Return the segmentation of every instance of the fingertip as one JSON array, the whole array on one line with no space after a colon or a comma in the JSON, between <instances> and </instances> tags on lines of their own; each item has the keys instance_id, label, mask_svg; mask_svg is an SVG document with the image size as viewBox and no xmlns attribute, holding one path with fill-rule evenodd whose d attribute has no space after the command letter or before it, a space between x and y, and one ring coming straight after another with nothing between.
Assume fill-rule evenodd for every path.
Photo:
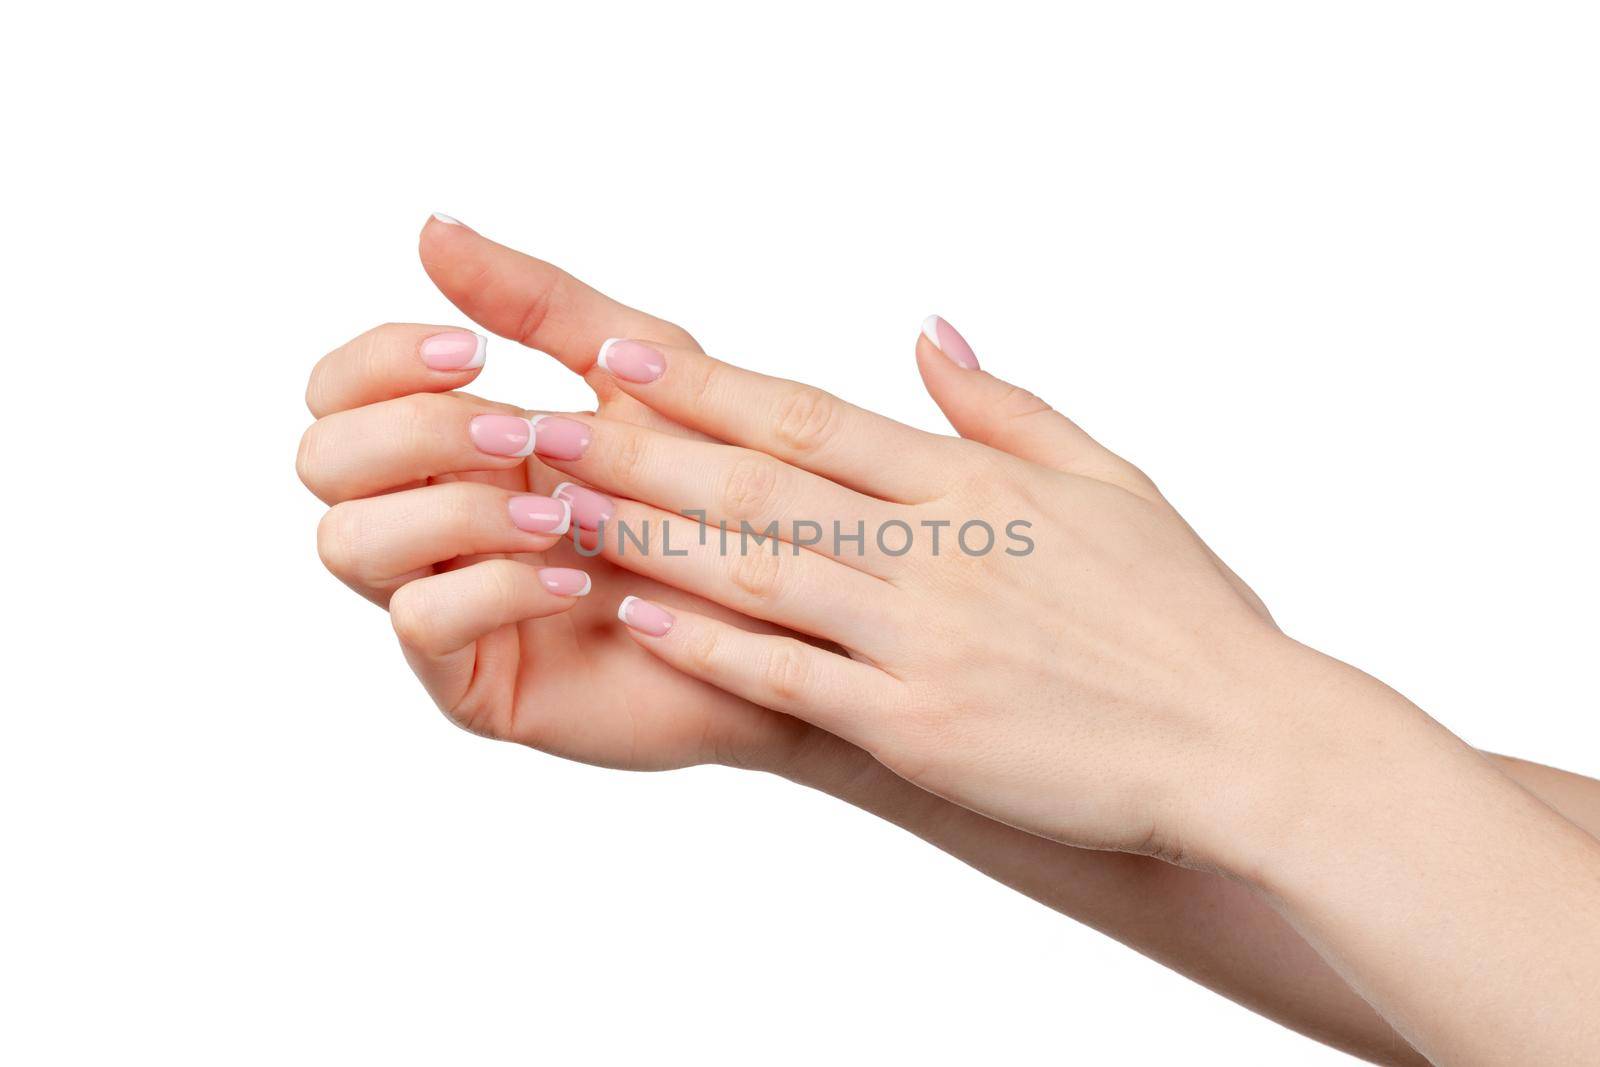
<instances>
[{"instance_id":1,"label":"fingertip","mask_svg":"<svg viewBox=\"0 0 1600 1067\"><path fill-rule=\"evenodd\" d=\"M538 576L541 583L548 592L557 597L562 598L563 603L558 604L556 612L568 610L581 598L588 595L593 589L592 580L588 573L574 568L556 567L544 567L539 569Z\"/></svg>"},{"instance_id":2,"label":"fingertip","mask_svg":"<svg viewBox=\"0 0 1600 1067\"><path fill-rule=\"evenodd\" d=\"M964 370L979 370L979 362L971 346L961 334L947 321L935 314L927 317L922 323L921 334L930 344L952 364Z\"/></svg>"},{"instance_id":3,"label":"fingertip","mask_svg":"<svg viewBox=\"0 0 1600 1067\"><path fill-rule=\"evenodd\" d=\"M617 617L632 633L655 638L663 637L672 630L676 622L674 615L658 604L630 594L619 604Z\"/></svg>"}]
</instances>

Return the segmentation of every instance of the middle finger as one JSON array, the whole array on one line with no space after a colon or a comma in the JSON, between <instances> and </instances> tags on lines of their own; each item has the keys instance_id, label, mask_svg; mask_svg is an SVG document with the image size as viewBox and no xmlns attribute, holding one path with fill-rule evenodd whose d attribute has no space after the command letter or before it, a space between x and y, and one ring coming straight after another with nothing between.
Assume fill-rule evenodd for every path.
<instances>
[{"instance_id":1,"label":"middle finger","mask_svg":"<svg viewBox=\"0 0 1600 1067\"><path fill-rule=\"evenodd\" d=\"M881 548L879 534L890 524L909 522L911 512L900 506L868 496L754 450L712 442L691 440L608 419L581 417L560 420L584 425L590 433L586 447L576 456L540 456L541 462L600 489L737 531L747 526L758 533L775 526L777 539L832 557L853 568L884 578L897 570L895 556ZM889 540L895 548L901 539L898 534Z\"/></svg>"}]
</instances>

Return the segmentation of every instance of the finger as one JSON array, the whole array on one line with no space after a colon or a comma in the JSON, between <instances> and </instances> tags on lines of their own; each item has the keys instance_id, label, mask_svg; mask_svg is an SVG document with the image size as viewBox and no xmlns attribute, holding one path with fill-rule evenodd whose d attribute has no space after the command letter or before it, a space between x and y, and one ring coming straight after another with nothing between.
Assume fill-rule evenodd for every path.
<instances>
[{"instance_id":1,"label":"finger","mask_svg":"<svg viewBox=\"0 0 1600 1067\"><path fill-rule=\"evenodd\" d=\"M581 528L574 545L581 556L597 555L636 574L685 591L743 614L831 641L878 661L897 648L901 635L915 625L904 593L893 585L819 555L769 537L733 530L724 531L632 500L611 498L586 487L565 483L554 490L556 498L568 501Z\"/></svg>"},{"instance_id":2,"label":"finger","mask_svg":"<svg viewBox=\"0 0 1600 1067\"><path fill-rule=\"evenodd\" d=\"M1141 497L1170 508L1157 487L1141 470L1102 446L1070 420L1051 409L1047 403L1026 390L983 372L966 340L938 315L927 319L917 345L917 365L930 394L960 435L1046 467L1117 485ZM1251 588L1208 547L1207 551L1227 579L1262 617L1272 622L1269 610Z\"/></svg>"},{"instance_id":3,"label":"finger","mask_svg":"<svg viewBox=\"0 0 1600 1067\"><path fill-rule=\"evenodd\" d=\"M610 299L557 267L494 242L461 224L443 222L436 216L428 221L421 234L419 250L424 268L443 294L468 316L495 333L548 353L579 374L590 371L602 341L613 335L641 336L677 345L694 345L693 339L681 328Z\"/></svg>"},{"instance_id":4,"label":"finger","mask_svg":"<svg viewBox=\"0 0 1600 1067\"><path fill-rule=\"evenodd\" d=\"M604 344L600 363L622 390L666 416L720 440L762 452L861 491L893 502L918 503L938 495L956 477L951 467L962 460L962 452L950 439L923 432L847 403L823 391L793 382L761 375L711 358L696 350L634 339L611 339Z\"/></svg>"},{"instance_id":5,"label":"finger","mask_svg":"<svg viewBox=\"0 0 1600 1067\"><path fill-rule=\"evenodd\" d=\"M465 395L421 393L336 413L318 420L303 435L296 464L302 480L319 498L330 504L395 489L429 477L472 471L505 471L523 467L534 446L534 430L522 410Z\"/></svg>"},{"instance_id":6,"label":"finger","mask_svg":"<svg viewBox=\"0 0 1600 1067\"><path fill-rule=\"evenodd\" d=\"M430 573L433 566L459 557L504 553L537 553L550 549L570 527L571 506L564 500L527 494L518 494L477 482L455 481L336 504L326 512L318 527L318 552L328 570L351 588L382 606L401 585Z\"/></svg>"},{"instance_id":7,"label":"finger","mask_svg":"<svg viewBox=\"0 0 1600 1067\"><path fill-rule=\"evenodd\" d=\"M306 394L306 405L316 417L384 400L421 392L445 392L464 387L479 374L485 359L486 338L474 332L446 327L414 324L387 324L365 332L322 358L312 370Z\"/></svg>"},{"instance_id":8,"label":"finger","mask_svg":"<svg viewBox=\"0 0 1600 1067\"><path fill-rule=\"evenodd\" d=\"M541 462L608 492L638 500L676 514L693 515L714 526L724 522L737 531L746 524L759 531L775 526L776 538L829 555L877 575L897 570L892 557L879 548L879 533L893 534L892 552L911 537L905 509L857 492L753 450L709 442L686 439L610 419L549 417L538 422L541 443L566 425L586 427L590 441L582 452L550 455L539 445ZM894 521L908 528L905 533L885 530Z\"/></svg>"},{"instance_id":9,"label":"finger","mask_svg":"<svg viewBox=\"0 0 1600 1067\"><path fill-rule=\"evenodd\" d=\"M436 702L447 709L455 706L471 683L476 659L475 643L508 625L567 612L590 588L588 577L580 570L540 567L509 559L492 559L415 580L399 588L390 601L391 621L409 662Z\"/></svg>"},{"instance_id":10,"label":"finger","mask_svg":"<svg viewBox=\"0 0 1600 1067\"><path fill-rule=\"evenodd\" d=\"M789 637L753 633L703 615L682 611L671 612L655 602L628 596L619 607L618 615L640 646L679 671L755 703L800 718L871 750L905 703L902 684L879 669Z\"/></svg>"},{"instance_id":11,"label":"finger","mask_svg":"<svg viewBox=\"0 0 1600 1067\"><path fill-rule=\"evenodd\" d=\"M1106 481L1149 497L1155 489L1138 470L1099 444L1082 429L1031 392L982 371L969 345L951 325L938 316L929 316L917 343L917 363L927 390L961 436L1052 469Z\"/></svg>"}]
</instances>

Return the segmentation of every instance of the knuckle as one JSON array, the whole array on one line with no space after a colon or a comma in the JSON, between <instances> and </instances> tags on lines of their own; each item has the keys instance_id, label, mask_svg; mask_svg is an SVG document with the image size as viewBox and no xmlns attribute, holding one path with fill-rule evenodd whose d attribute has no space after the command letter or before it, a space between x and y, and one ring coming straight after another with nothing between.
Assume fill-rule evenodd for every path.
<instances>
[{"instance_id":1,"label":"knuckle","mask_svg":"<svg viewBox=\"0 0 1600 1067\"><path fill-rule=\"evenodd\" d=\"M1124 483L1130 490L1149 496L1160 497L1160 491L1154 480L1141 468L1125 460L1118 458L1116 462L1120 466Z\"/></svg>"},{"instance_id":2,"label":"knuckle","mask_svg":"<svg viewBox=\"0 0 1600 1067\"><path fill-rule=\"evenodd\" d=\"M772 422L773 432L781 443L797 453L810 453L818 450L831 440L841 416L841 404L837 399L822 391L807 387L797 387L787 391L778 403Z\"/></svg>"},{"instance_id":3,"label":"knuckle","mask_svg":"<svg viewBox=\"0 0 1600 1067\"><path fill-rule=\"evenodd\" d=\"M303 485L312 492L320 497L319 487L320 481L320 423L314 423L303 434L298 444L295 465L296 472Z\"/></svg>"},{"instance_id":4,"label":"knuckle","mask_svg":"<svg viewBox=\"0 0 1600 1067\"><path fill-rule=\"evenodd\" d=\"M458 550L457 555L466 553L465 543L472 539L485 503L481 483L465 482L449 482L439 486L440 492L437 498L435 519L441 529Z\"/></svg>"},{"instance_id":5,"label":"knuckle","mask_svg":"<svg viewBox=\"0 0 1600 1067\"><path fill-rule=\"evenodd\" d=\"M686 401L689 407L696 410L709 406L715 398L720 389L722 378L718 362L708 358L693 361L691 365L697 368L692 380L686 387Z\"/></svg>"},{"instance_id":6,"label":"knuckle","mask_svg":"<svg viewBox=\"0 0 1600 1067\"><path fill-rule=\"evenodd\" d=\"M785 639L772 641L760 665L761 676L768 691L781 703L799 701L807 691L810 673L807 658L798 643Z\"/></svg>"},{"instance_id":7,"label":"knuckle","mask_svg":"<svg viewBox=\"0 0 1600 1067\"><path fill-rule=\"evenodd\" d=\"M389 607L391 624L400 642L407 647L426 653L431 652L434 635L434 629L430 622L433 614L426 607L425 598L412 583L402 587L392 596Z\"/></svg>"},{"instance_id":8,"label":"knuckle","mask_svg":"<svg viewBox=\"0 0 1600 1067\"><path fill-rule=\"evenodd\" d=\"M635 484L644 472L648 461L648 448L644 434L628 431L620 434L611 452L610 466L613 477L621 484L631 486Z\"/></svg>"},{"instance_id":9,"label":"knuckle","mask_svg":"<svg viewBox=\"0 0 1600 1067\"><path fill-rule=\"evenodd\" d=\"M405 453L426 451L439 435L438 421L445 398L423 393L404 396L393 401L390 411L392 417L391 430L397 450Z\"/></svg>"},{"instance_id":10,"label":"knuckle","mask_svg":"<svg viewBox=\"0 0 1600 1067\"><path fill-rule=\"evenodd\" d=\"M774 462L753 454L740 457L732 466L724 483L721 502L725 514L732 519L751 519L766 513L776 494L779 473Z\"/></svg>"},{"instance_id":11,"label":"knuckle","mask_svg":"<svg viewBox=\"0 0 1600 1067\"><path fill-rule=\"evenodd\" d=\"M735 557L730 572L730 578L734 585L753 600L767 605L779 600L783 590L785 569L780 555L767 550L764 546L753 546L753 551L747 551Z\"/></svg>"},{"instance_id":12,"label":"knuckle","mask_svg":"<svg viewBox=\"0 0 1600 1067\"><path fill-rule=\"evenodd\" d=\"M491 560L477 565L483 569L484 588L483 595L486 602L493 607L492 616L497 620L512 621L518 618L519 596L521 585L519 579L524 568L521 564L508 560Z\"/></svg>"},{"instance_id":13,"label":"knuckle","mask_svg":"<svg viewBox=\"0 0 1600 1067\"><path fill-rule=\"evenodd\" d=\"M331 573L341 578L355 578L360 565L359 530L353 509L346 504L336 504L324 514L317 527L317 547L319 558Z\"/></svg>"},{"instance_id":14,"label":"knuckle","mask_svg":"<svg viewBox=\"0 0 1600 1067\"><path fill-rule=\"evenodd\" d=\"M714 675L718 670L721 660L721 645L722 639L716 627L701 625L686 643L683 654L692 673L702 677Z\"/></svg>"},{"instance_id":15,"label":"knuckle","mask_svg":"<svg viewBox=\"0 0 1600 1067\"><path fill-rule=\"evenodd\" d=\"M1050 405L1038 396L1019 386L1009 384L995 403L994 409L1003 419L1020 419L1051 411Z\"/></svg>"},{"instance_id":16,"label":"knuckle","mask_svg":"<svg viewBox=\"0 0 1600 1067\"><path fill-rule=\"evenodd\" d=\"M328 412L330 405L328 398L327 371L328 356L313 366L309 377L304 397L306 406L313 416L320 417Z\"/></svg>"}]
</instances>

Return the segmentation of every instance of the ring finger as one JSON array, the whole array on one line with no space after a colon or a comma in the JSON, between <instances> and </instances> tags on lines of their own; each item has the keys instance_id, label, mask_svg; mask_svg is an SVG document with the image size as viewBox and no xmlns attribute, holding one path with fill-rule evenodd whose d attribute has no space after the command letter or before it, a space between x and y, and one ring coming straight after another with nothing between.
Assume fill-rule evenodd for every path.
<instances>
[{"instance_id":1,"label":"ring finger","mask_svg":"<svg viewBox=\"0 0 1600 1067\"><path fill-rule=\"evenodd\" d=\"M516 554L546 552L570 527L571 507L565 500L510 492L482 483L455 481L337 504L326 513L318 528L318 552L331 573L362 595L384 607L400 586L430 573L435 565L461 557L500 553ZM541 578L552 592L570 596L587 592L586 578L580 582L568 568L546 568Z\"/></svg>"},{"instance_id":2,"label":"ring finger","mask_svg":"<svg viewBox=\"0 0 1600 1067\"><path fill-rule=\"evenodd\" d=\"M575 525L582 524L575 538L579 556L599 556L638 575L681 589L748 616L831 641L877 662L900 646L901 635L915 626L905 594L893 584L820 555L768 537L759 537L736 530L722 531L636 501L610 498L588 488L565 482L554 490L555 497L571 502Z\"/></svg>"}]
</instances>

